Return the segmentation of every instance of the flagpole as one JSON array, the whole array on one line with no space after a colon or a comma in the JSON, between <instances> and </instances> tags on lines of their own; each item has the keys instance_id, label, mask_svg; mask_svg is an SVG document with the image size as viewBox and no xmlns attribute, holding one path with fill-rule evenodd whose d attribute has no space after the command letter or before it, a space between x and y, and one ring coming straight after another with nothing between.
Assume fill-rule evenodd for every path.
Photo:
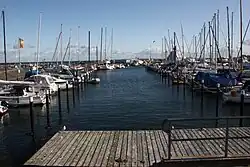
<instances>
[{"instance_id":1,"label":"flagpole","mask_svg":"<svg viewBox=\"0 0 250 167\"><path fill-rule=\"evenodd\" d=\"M4 42L3 40L4 44L4 57L5 71L5 76L6 82L8 80L7 67L7 56L6 49L7 51L6 44L6 37L5 22L5 14L3 9L2 12L2 17L3 21L2 19L3 23L3 38Z\"/></svg>"},{"instance_id":2,"label":"flagpole","mask_svg":"<svg viewBox=\"0 0 250 167\"><path fill-rule=\"evenodd\" d=\"M39 56L40 52L39 54L40 50L40 37L41 25L41 21L42 13L40 13L39 18L38 30L37 45L37 55L36 60L37 66L36 64L37 68L36 66L37 70L36 68L37 71L37 75L38 73L38 68Z\"/></svg>"},{"instance_id":3,"label":"flagpole","mask_svg":"<svg viewBox=\"0 0 250 167\"><path fill-rule=\"evenodd\" d=\"M19 38L17 44L18 42L18 55L19 63L19 67L21 67L21 63L20 50L21 42L20 44L20 40Z\"/></svg>"}]
</instances>

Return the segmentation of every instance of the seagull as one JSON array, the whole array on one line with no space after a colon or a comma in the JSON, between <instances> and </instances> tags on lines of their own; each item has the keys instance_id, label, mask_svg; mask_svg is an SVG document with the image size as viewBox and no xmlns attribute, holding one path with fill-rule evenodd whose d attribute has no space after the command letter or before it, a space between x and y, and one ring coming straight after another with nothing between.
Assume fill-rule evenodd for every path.
<instances>
[{"instance_id":1,"label":"seagull","mask_svg":"<svg viewBox=\"0 0 250 167\"><path fill-rule=\"evenodd\" d=\"M64 125L63 127L63 131L65 131L66 130L66 126Z\"/></svg>"}]
</instances>

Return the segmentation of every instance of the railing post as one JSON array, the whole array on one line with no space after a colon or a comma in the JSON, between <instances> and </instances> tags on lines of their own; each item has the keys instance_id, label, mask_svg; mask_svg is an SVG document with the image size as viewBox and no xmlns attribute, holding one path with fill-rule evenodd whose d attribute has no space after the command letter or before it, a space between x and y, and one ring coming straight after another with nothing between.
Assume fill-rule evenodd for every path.
<instances>
[{"instance_id":1,"label":"railing post","mask_svg":"<svg viewBox=\"0 0 250 167\"><path fill-rule=\"evenodd\" d=\"M229 120L227 117L226 122L226 129L225 142L225 157L228 157L228 145L229 131Z\"/></svg>"},{"instance_id":2,"label":"railing post","mask_svg":"<svg viewBox=\"0 0 250 167\"><path fill-rule=\"evenodd\" d=\"M172 159L171 158L171 143L172 143L171 139L171 135L172 131L171 133L172 129L172 125L170 120L169 122L169 126L168 139L168 160Z\"/></svg>"},{"instance_id":3,"label":"railing post","mask_svg":"<svg viewBox=\"0 0 250 167\"><path fill-rule=\"evenodd\" d=\"M244 100L245 92L243 89L241 92L241 99L240 112L240 116L243 116L244 114ZM240 122L240 127L244 126L243 125L243 120L241 117Z\"/></svg>"},{"instance_id":4,"label":"railing post","mask_svg":"<svg viewBox=\"0 0 250 167\"><path fill-rule=\"evenodd\" d=\"M219 115L219 91L220 85L221 84L217 83L217 89L216 102L216 117L220 116ZM216 119L216 126L215 126L217 129L218 125L218 119Z\"/></svg>"}]
</instances>

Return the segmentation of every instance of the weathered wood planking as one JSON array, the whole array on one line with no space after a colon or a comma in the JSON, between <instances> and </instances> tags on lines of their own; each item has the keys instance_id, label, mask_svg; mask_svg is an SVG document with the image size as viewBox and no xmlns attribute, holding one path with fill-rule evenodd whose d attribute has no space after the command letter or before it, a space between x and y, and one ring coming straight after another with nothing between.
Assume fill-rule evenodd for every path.
<instances>
[{"instance_id":1,"label":"weathered wood planking","mask_svg":"<svg viewBox=\"0 0 250 167\"><path fill-rule=\"evenodd\" d=\"M168 155L168 134L160 130L145 130L141 131L61 131L57 133L36 153L23 165L38 166L149 166L167 159ZM189 160L193 158L207 158L224 157L225 139L219 139L213 140L212 138L225 137L225 129L218 128L214 129L177 129L172 131L172 139L176 140L181 139L198 139L198 140L172 141L171 150L172 159L177 160ZM234 158L246 156L250 156L250 138L241 138L237 139L229 139L228 146L228 158L234 157ZM250 136L250 128L243 127L241 128L230 128L229 137L246 137ZM203 138L209 138L206 140L200 140Z\"/></svg>"}]
</instances>

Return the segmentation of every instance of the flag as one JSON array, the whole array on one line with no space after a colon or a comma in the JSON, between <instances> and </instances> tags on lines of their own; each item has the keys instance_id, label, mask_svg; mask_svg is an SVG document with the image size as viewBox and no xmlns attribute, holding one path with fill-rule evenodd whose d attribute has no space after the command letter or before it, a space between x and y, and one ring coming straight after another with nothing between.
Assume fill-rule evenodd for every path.
<instances>
[{"instance_id":1,"label":"flag","mask_svg":"<svg viewBox=\"0 0 250 167\"><path fill-rule=\"evenodd\" d=\"M24 40L20 38L19 39L19 48L24 48Z\"/></svg>"}]
</instances>

